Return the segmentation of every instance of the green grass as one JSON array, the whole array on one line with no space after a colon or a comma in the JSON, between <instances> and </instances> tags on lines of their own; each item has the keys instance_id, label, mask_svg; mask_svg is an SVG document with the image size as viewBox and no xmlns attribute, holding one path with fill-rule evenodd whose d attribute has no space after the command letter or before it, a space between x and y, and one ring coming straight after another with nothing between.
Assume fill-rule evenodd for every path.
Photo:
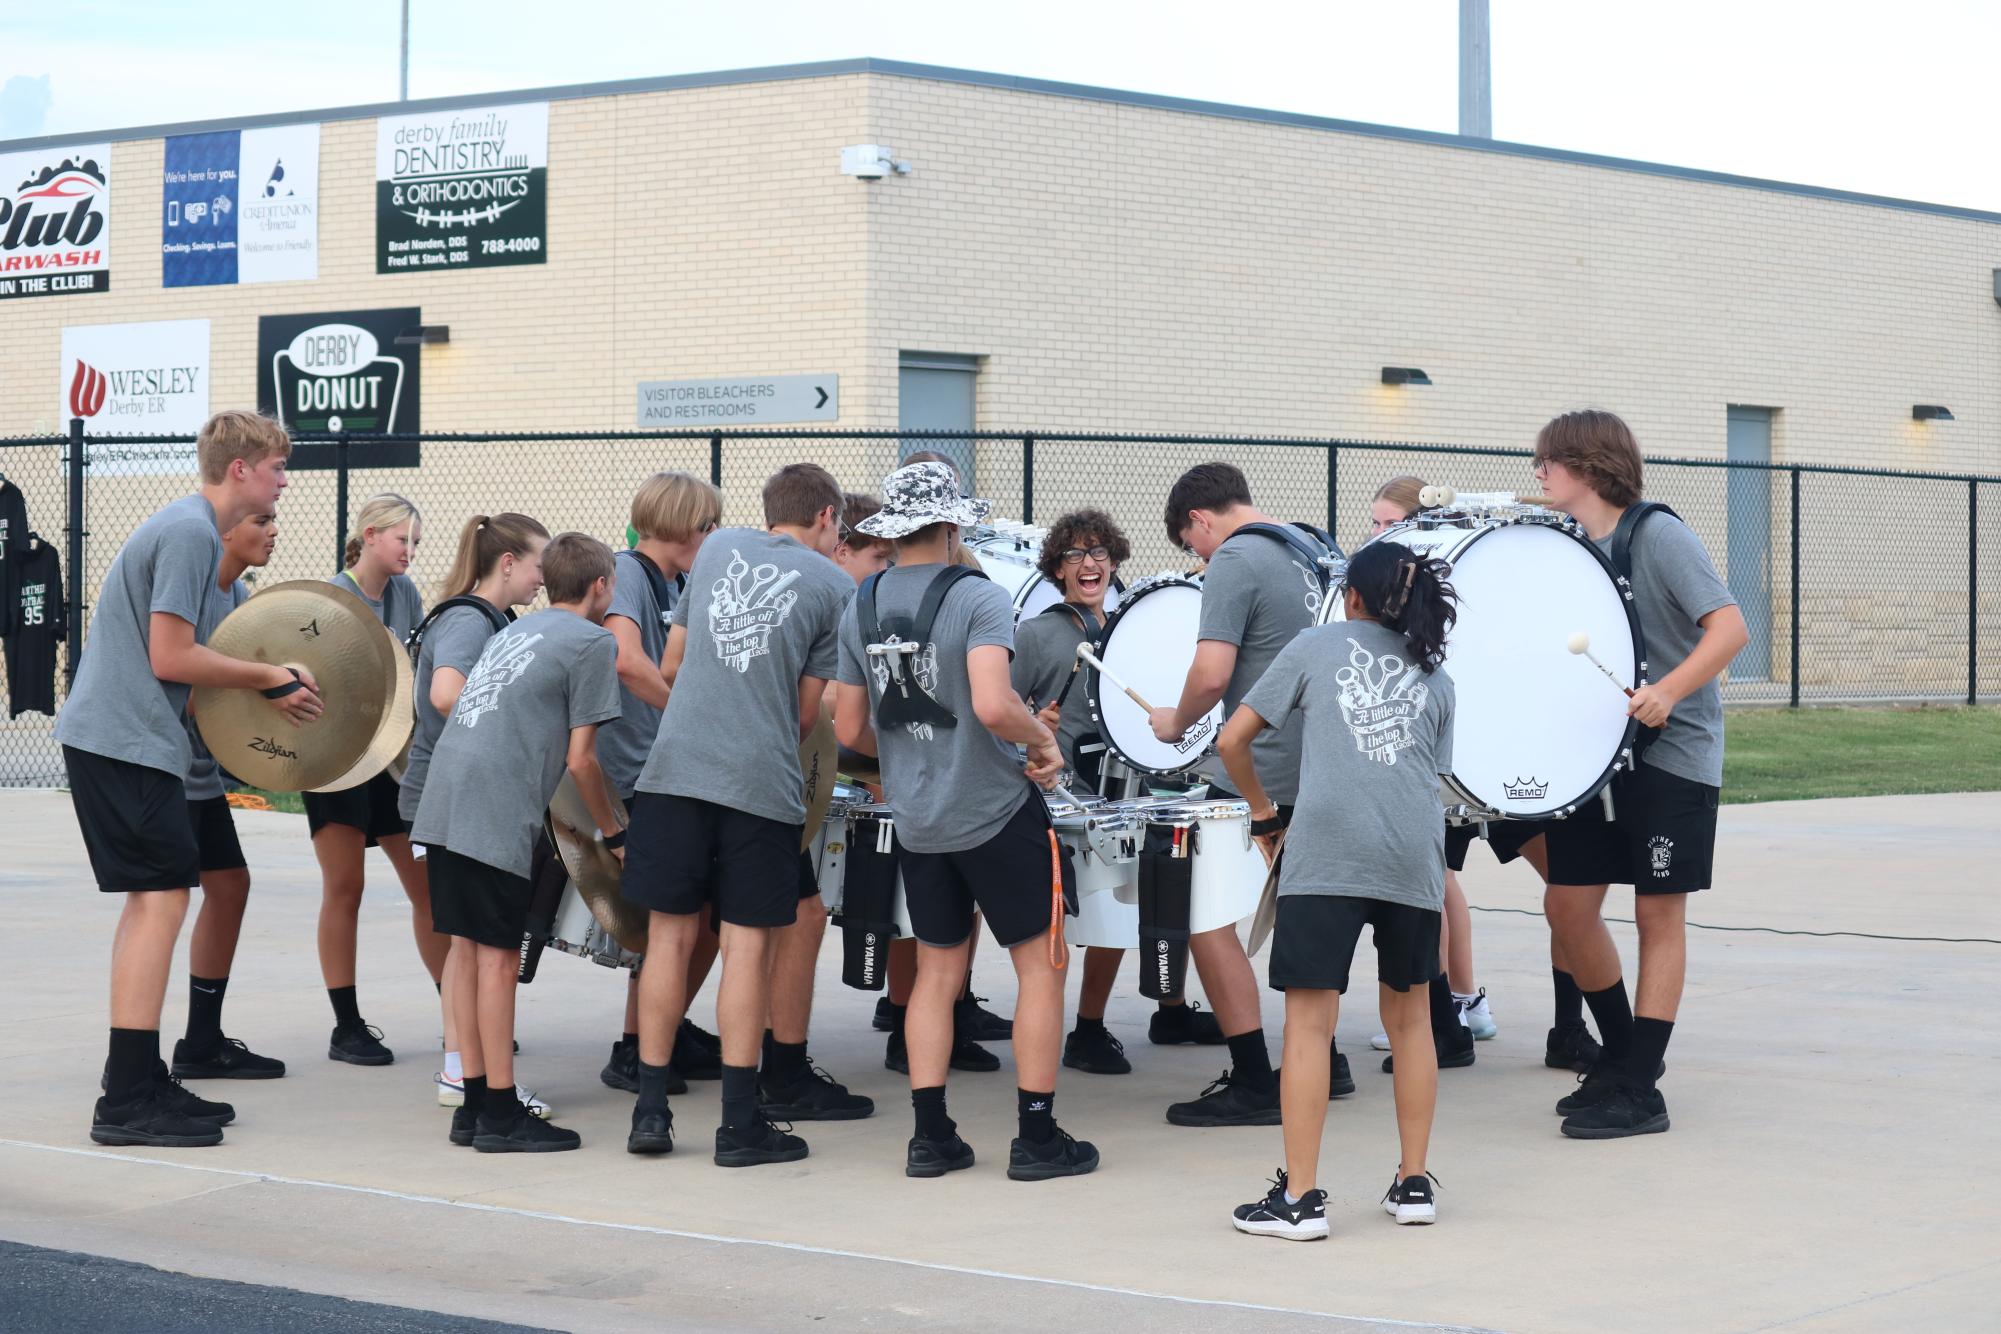
<instances>
[{"instance_id":1,"label":"green grass","mask_svg":"<svg viewBox=\"0 0 2001 1334\"><path fill-rule=\"evenodd\" d=\"M1741 803L1833 797L2001 790L2001 708L1940 706L1912 708L1743 709L1727 712L1724 803Z\"/></svg>"},{"instance_id":2,"label":"green grass","mask_svg":"<svg viewBox=\"0 0 2001 1334\"><path fill-rule=\"evenodd\" d=\"M285 792L275 792L249 787L240 789L246 793L262 797L270 803L273 809L287 813L302 814L304 807L301 795L297 793Z\"/></svg>"}]
</instances>

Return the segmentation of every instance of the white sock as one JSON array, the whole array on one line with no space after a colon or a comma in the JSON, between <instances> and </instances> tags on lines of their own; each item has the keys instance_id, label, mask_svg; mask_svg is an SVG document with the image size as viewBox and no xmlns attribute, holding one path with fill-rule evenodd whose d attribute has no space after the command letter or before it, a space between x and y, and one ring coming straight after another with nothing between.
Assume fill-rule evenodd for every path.
<instances>
[{"instance_id":1,"label":"white sock","mask_svg":"<svg viewBox=\"0 0 2001 1334\"><path fill-rule=\"evenodd\" d=\"M454 1051L449 1051L444 1054L444 1072L449 1079L458 1080L463 1078L461 1053Z\"/></svg>"},{"instance_id":2,"label":"white sock","mask_svg":"<svg viewBox=\"0 0 2001 1334\"><path fill-rule=\"evenodd\" d=\"M1452 996L1453 1000L1464 1008L1471 1008L1477 1005L1481 998L1478 992L1465 994L1453 992Z\"/></svg>"},{"instance_id":3,"label":"white sock","mask_svg":"<svg viewBox=\"0 0 2001 1334\"><path fill-rule=\"evenodd\" d=\"M1288 1205L1297 1205L1302 1197L1294 1196L1288 1189L1285 1193L1285 1200Z\"/></svg>"}]
</instances>

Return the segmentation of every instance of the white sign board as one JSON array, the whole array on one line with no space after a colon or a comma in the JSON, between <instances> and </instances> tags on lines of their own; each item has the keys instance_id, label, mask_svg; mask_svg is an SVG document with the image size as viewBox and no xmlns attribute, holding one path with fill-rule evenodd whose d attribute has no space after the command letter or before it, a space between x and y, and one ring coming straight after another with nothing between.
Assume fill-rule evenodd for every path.
<instances>
[{"instance_id":1,"label":"white sign board","mask_svg":"<svg viewBox=\"0 0 2001 1334\"><path fill-rule=\"evenodd\" d=\"M643 428L750 426L810 422L830 422L838 420L838 374L651 381L639 382L637 393L637 424Z\"/></svg>"},{"instance_id":2,"label":"white sign board","mask_svg":"<svg viewBox=\"0 0 2001 1334\"><path fill-rule=\"evenodd\" d=\"M87 435L100 437L122 434L196 434L210 413L210 322L204 319L103 325L73 325L63 329L59 420L82 417ZM121 444L99 439L89 446L88 463L98 475L192 474L198 471L194 444Z\"/></svg>"}]
</instances>

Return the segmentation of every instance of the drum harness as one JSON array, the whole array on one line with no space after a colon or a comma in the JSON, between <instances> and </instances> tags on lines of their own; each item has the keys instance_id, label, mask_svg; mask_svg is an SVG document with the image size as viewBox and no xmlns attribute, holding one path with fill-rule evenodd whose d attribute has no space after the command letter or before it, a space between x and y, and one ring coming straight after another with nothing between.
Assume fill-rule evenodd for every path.
<instances>
[{"instance_id":1,"label":"drum harness","mask_svg":"<svg viewBox=\"0 0 2001 1334\"><path fill-rule=\"evenodd\" d=\"M1334 576L1326 561L1330 557L1339 560L1344 559L1342 551L1331 535L1325 530L1304 522L1284 524L1254 521L1242 525L1232 532L1231 539L1241 534L1256 534L1282 543L1309 568L1317 580L1322 596L1326 594Z\"/></svg>"},{"instance_id":2,"label":"drum harness","mask_svg":"<svg viewBox=\"0 0 2001 1334\"><path fill-rule=\"evenodd\" d=\"M639 565L651 588L656 605L657 612L664 626L670 622L673 608L681 592L685 590L686 577L683 573L670 582L652 559L636 549L625 549L616 554L629 557Z\"/></svg>"},{"instance_id":3,"label":"drum harness","mask_svg":"<svg viewBox=\"0 0 2001 1334\"><path fill-rule=\"evenodd\" d=\"M405 640L405 646L414 664L420 659L423 642L431 626L446 612L458 607L470 607L481 611L486 617L494 633L499 633L517 618L512 609L498 609L484 599L470 594L464 594L447 598L429 610L416 627L411 630Z\"/></svg>"},{"instance_id":4,"label":"drum harness","mask_svg":"<svg viewBox=\"0 0 2001 1334\"><path fill-rule=\"evenodd\" d=\"M933 623L947 593L961 578L986 577L981 571L965 566L947 565L931 577L914 616L893 616L879 620L876 604L877 586L883 573L872 574L862 583L857 602L858 624L868 655L884 662L888 676L874 710L877 727L892 727L916 723L942 728L956 728L957 718L933 697L917 679L914 657L932 642Z\"/></svg>"},{"instance_id":5,"label":"drum harness","mask_svg":"<svg viewBox=\"0 0 2001 1334\"><path fill-rule=\"evenodd\" d=\"M1634 597L1632 585L1632 545L1641 523L1654 513L1664 513L1679 520L1679 515L1665 503L1652 501L1638 501L1622 513L1609 540L1608 558L1618 578L1622 595L1630 602ZM1631 748L1635 768L1639 757L1661 734L1661 730L1642 725L1636 728ZM1608 783L1608 814L1610 789Z\"/></svg>"}]
</instances>

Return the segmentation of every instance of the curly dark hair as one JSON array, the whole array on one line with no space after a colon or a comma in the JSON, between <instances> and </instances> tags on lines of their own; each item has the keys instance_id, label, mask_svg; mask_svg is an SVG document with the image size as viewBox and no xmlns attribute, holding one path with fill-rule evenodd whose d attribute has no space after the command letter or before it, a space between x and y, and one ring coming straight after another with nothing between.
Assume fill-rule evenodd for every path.
<instances>
[{"instance_id":1,"label":"curly dark hair","mask_svg":"<svg viewBox=\"0 0 2001 1334\"><path fill-rule=\"evenodd\" d=\"M1110 553L1114 565L1121 565L1131 557L1130 543L1108 512L1095 508L1084 508L1066 513L1057 519L1048 531L1037 560L1038 571L1051 582L1061 584L1062 552L1073 547L1102 544Z\"/></svg>"}]
</instances>

